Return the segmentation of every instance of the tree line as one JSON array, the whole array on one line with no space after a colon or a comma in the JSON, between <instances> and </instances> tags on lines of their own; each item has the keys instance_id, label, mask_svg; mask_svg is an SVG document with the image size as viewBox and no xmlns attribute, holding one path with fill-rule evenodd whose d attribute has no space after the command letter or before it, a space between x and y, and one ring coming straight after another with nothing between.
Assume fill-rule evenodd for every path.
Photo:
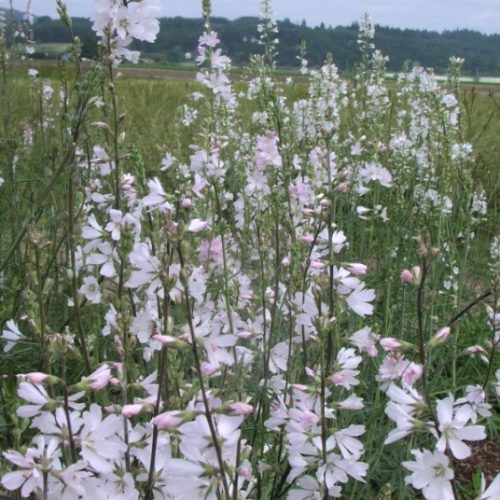
<instances>
[{"instance_id":1,"label":"tree line","mask_svg":"<svg viewBox=\"0 0 500 500\"><path fill-rule=\"evenodd\" d=\"M433 68L438 72L446 71L450 56L465 58L464 73L475 76L500 74L500 34L488 35L466 29L438 32L377 26L374 43L384 54L389 54L388 71L398 71L409 61ZM358 26L355 22L349 26L326 26L308 27L305 22L298 24L286 19L278 22L279 44L277 63L282 67L295 67L299 65L298 55L301 42L305 41L307 49L307 58L311 66L320 66L328 55L332 54L333 60L341 70L350 70L360 59L357 41ZM144 57L153 61L179 63L196 57L196 47L198 38L203 29L203 19L176 17L161 19L161 30L154 44L136 42L136 48L140 50ZM219 33L223 49L237 66L246 64L252 54L259 53L257 25L259 21L257 17L242 17L234 20L214 16L212 23L213 29ZM44 43L57 42L69 42L68 32L61 22L47 17L40 17L35 20L33 27L35 41ZM73 18L73 30L81 38L83 56L95 58L97 49L95 35L91 28L91 20L83 18Z\"/></svg>"}]
</instances>

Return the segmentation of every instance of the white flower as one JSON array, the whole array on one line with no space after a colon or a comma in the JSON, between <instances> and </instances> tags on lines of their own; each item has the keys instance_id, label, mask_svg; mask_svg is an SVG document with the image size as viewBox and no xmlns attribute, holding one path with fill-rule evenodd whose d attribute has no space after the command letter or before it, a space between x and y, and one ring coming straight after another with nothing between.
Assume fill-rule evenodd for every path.
<instances>
[{"instance_id":1,"label":"white flower","mask_svg":"<svg viewBox=\"0 0 500 500\"><path fill-rule=\"evenodd\" d=\"M339 231L334 231L332 235L332 246L333 252L338 253L339 253L343 250L347 243L347 238L343 231L341 230L337 230Z\"/></svg>"},{"instance_id":2,"label":"white flower","mask_svg":"<svg viewBox=\"0 0 500 500\"><path fill-rule=\"evenodd\" d=\"M500 474L498 474L493 480L490 484L487 489L485 489L486 485L484 475L481 475L481 495L476 500L498 500L500 497Z\"/></svg>"},{"instance_id":3,"label":"white flower","mask_svg":"<svg viewBox=\"0 0 500 500\"><path fill-rule=\"evenodd\" d=\"M34 440L35 447L28 448L24 456L16 451L7 451L2 454L8 460L22 469L2 476L1 483L6 490L13 491L21 488L21 495L25 498L29 497L33 491L43 491L43 475L42 470L48 472L61 469L61 464L59 459L60 453L57 439L51 439L46 446L44 436L37 436Z\"/></svg>"},{"instance_id":4,"label":"white flower","mask_svg":"<svg viewBox=\"0 0 500 500\"><path fill-rule=\"evenodd\" d=\"M491 416L491 405L485 402L486 394L481 385L470 385L466 387L466 396L457 400L455 404L458 405L462 405L456 413L460 412L461 418L470 419L473 424L477 423L478 416L488 418Z\"/></svg>"},{"instance_id":5,"label":"white flower","mask_svg":"<svg viewBox=\"0 0 500 500\"><path fill-rule=\"evenodd\" d=\"M454 475L453 471L449 466L449 459L445 454L439 451L431 452L427 450L422 451L418 450L411 450L417 461L403 462L403 466L413 473L405 479L406 484L410 484L416 489L421 490L424 497L430 500L453 500L455 499L451 484Z\"/></svg>"},{"instance_id":6,"label":"white flower","mask_svg":"<svg viewBox=\"0 0 500 500\"><path fill-rule=\"evenodd\" d=\"M6 343L4 347L4 352L8 352L15 346L17 342L24 338L22 334L16 324L13 320L9 320L6 322L6 326L0 338L4 340Z\"/></svg>"},{"instance_id":7,"label":"white flower","mask_svg":"<svg viewBox=\"0 0 500 500\"><path fill-rule=\"evenodd\" d=\"M145 197L142 201L144 207L150 207L158 209L163 213L172 211L172 206L167 200L167 196L158 178L155 177L154 179L148 181L149 194Z\"/></svg>"},{"instance_id":8,"label":"white flower","mask_svg":"<svg viewBox=\"0 0 500 500\"><path fill-rule=\"evenodd\" d=\"M160 262L156 257L150 254L149 246L145 243L136 243L133 250L129 256L130 263L137 269L132 271L128 280L125 285L130 288L139 288L146 284L149 285L148 290L153 291L159 289L161 286L161 282L159 277L160 267Z\"/></svg>"},{"instance_id":9,"label":"white flower","mask_svg":"<svg viewBox=\"0 0 500 500\"><path fill-rule=\"evenodd\" d=\"M407 386L403 390L391 382L387 390L387 395L390 399L385 411L388 417L395 422L397 427L390 432L384 442L384 445L390 444L399 440L406 436L415 430L418 422L414 416L419 408L426 408L422 398L416 390Z\"/></svg>"},{"instance_id":10,"label":"white flower","mask_svg":"<svg viewBox=\"0 0 500 500\"><path fill-rule=\"evenodd\" d=\"M319 481L324 481L324 482L329 490L335 486L337 482L346 483L348 480L348 475L358 481L364 482L363 478L366 474L369 466L365 463L356 461L354 458L350 459L345 459L336 454L329 454L325 464L318 468L316 476Z\"/></svg>"},{"instance_id":11,"label":"white flower","mask_svg":"<svg viewBox=\"0 0 500 500\"><path fill-rule=\"evenodd\" d=\"M335 371L330 378L333 384L349 389L353 386L359 384L359 380L357 378L360 372L356 369L362 360L361 356L355 355L355 350L352 348L341 348L337 355Z\"/></svg>"},{"instance_id":12,"label":"white flower","mask_svg":"<svg viewBox=\"0 0 500 500\"><path fill-rule=\"evenodd\" d=\"M92 276L88 276L83 278L83 285L79 288L79 293L85 297L89 303L94 304L99 304L101 301L101 295L100 291L99 284L96 278Z\"/></svg>"},{"instance_id":13,"label":"white flower","mask_svg":"<svg viewBox=\"0 0 500 500\"><path fill-rule=\"evenodd\" d=\"M97 249L99 253L94 253L89 255L87 259L87 263L91 265L96 265L101 266L100 270L100 274L105 277L110 278L116 276L116 272L114 264L115 261L118 261L118 254L115 248L108 242L103 242L98 244Z\"/></svg>"},{"instance_id":14,"label":"white flower","mask_svg":"<svg viewBox=\"0 0 500 500\"><path fill-rule=\"evenodd\" d=\"M367 181L378 181L382 186L387 187L391 187L392 183L392 175L386 168L376 164L368 163L360 170L359 174L362 180Z\"/></svg>"},{"instance_id":15,"label":"white flower","mask_svg":"<svg viewBox=\"0 0 500 500\"><path fill-rule=\"evenodd\" d=\"M43 386L33 384L26 382L21 382L17 392L19 397L29 402L31 404L20 406L17 410L16 414L21 418L30 418L41 413L45 404L50 401L50 397Z\"/></svg>"},{"instance_id":16,"label":"white flower","mask_svg":"<svg viewBox=\"0 0 500 500\"><path fill-rule=\"evenodd\" d=\"M95 471L106 474L112 472L115 466L115 462L119 461L126 449L126 446L118 436L123 430L123 420L121 416L115 415L109 415L103 419L101 407L96 404L92 404L90 410L82 415L84 424L80 432L81 448L81 456Z\"/></svg>"},{"instance_id":17,"label":"white flower","mask_svg":"<svg viewBox=\"0 0 500 500\"><path fill-rule=\"evenodd\" d=\"M301 488L289 491L287 495L287 500L320 500L325 497L321 493L321 489L320 485L316 479L308 475L304 475L297 481L297 485ZM334 493L333 489L329 492L330 496L335 497L339 497L341 492L339 487L335 487L336 489ZM338 491L338 494L334 494Z\"/></svg>"},{"instance_id":18,"label":"white flower","mask_svg":"<svg viewBox=\"0 0 500 500\"><path fill-rule=\"evenodd\" d=\"M374 333L371 328L367 326L356 332L349 337L349 342L356 347L362 352L366 352L369 357L373 357L377 356L378 352L376 347L376 342L379 340L380 336Z\"/></svg>"},{"instance_id":19,"label":"white flower","mask_svg":"<svg viewBox=\"0 0 500 500\"><path fill-rule=\"evenodd\" d=\"M169 169L176 160L176 159L171 153L167 152L162 160L162 165L160 169L160 170L165 171Z\"/></svg>"},{"instance_id":20,"label":"white flower","mask_svg":"<svg viewBox=\"0 0 500 500\"><path fill-rule=\"evenodd\" d=\"M436 445L437 450L444 452L448 447L456 459L464 459L470 456L471 452L470 448L462 440L474 441L486 439L486 434L483 426L474 425L466 426L468 417L459 410L455 412L454 405L454 399L451 395L443 400L439 400L436 406L436 411L439 424L438 430L441 434Z\"/></svg>"},{"instance_id":21,"label":"white flower","mask_svg":"<svg viewBox=\"0 0 500 500\"><path fill-rule=\"evenodd\" d=\"M284 341L277 344L271 349L270 357L269 362L269 369L272 373L276 373L287 370L289 351L289 343Z\"/></svg>"},{"instance_id":22,"label":"white flower","mask_svg":"<svg viewBox=\"0 0 500 500\"><path fill-rule=\"evenodd\" d=\"M350 425L350 426L334 433L336 444L345 460L346 459L356 458L362 455L363 449L363 445L356 437L365 434L365 426L361 425Z\"/></svg>"},{"instance_id":23,"label":"white flower","mask_svg":"<svg viewBox=\"0 0 500 500\"><path fill-rule=\"evenodd\" d=\"M375 293L373 289L365 289L363 282L348 296L346 300L349 307L357 314L363 317L369 315L373 313L374 306L368 302L375 300Z\"/></svg>"}]
</instances>

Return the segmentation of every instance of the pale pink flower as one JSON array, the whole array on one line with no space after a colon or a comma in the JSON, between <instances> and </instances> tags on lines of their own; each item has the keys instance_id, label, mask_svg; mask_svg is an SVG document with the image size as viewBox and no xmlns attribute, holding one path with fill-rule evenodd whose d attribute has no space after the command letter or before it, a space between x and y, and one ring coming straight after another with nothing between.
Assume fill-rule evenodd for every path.
<instances>
[{"instance_id":1,"label":"pale pink flower","mask_svg":"<svg viewBox=\"0 0 500 500\"><path fill-rule=\"evenodd\" d=\"M218 35L215 31L211 31L209 32L205 32L199 37L198 44L201 46L205 46L209 47L214 48L220 43L218 36Z\"/></svg>"},{"instance_id":2,"label":"pale pink flower","mask_svg":"<svg viewBox=\"0 0 500 500\"><path fill-rule=\"evenodd\" d=\"M200 247L200 263L206 265L210 261L217 263L222 263L223 258L222 239L220 235L211 240L202 240Z\"/></svg>"},{"instance_id":3,"label":"pale pink flower","mask_svg":"<svg viewBox=\"0 0 500 500\"><path fill-rule=\"evenodd\" d=\"M121 237L121 227L123 223L124 217L121 211L114 209L110 209L108 214L111 221L106 225L105 230L111 234L113 241L119 241Z\"/></svg>"},{"instance_id":4,"label":"pale pink flower","mask_svg":"<svg viewBox=\"0 0 500 500\"><path fill-rule=\"evenodd\" d=\"M413 362L409 362L403 371L402 375L402 379L405 384L412 386L422 377L423 371L422 365Z\"/></svg>"},{"instance_id":5,"label":"pale pink flower","mask_svg":"<svg viewBox=\"0 0 500 500\"><path fill-rule=\"evenodd\" d=\"M203 375L208 376L212 375L214 373L219 370L220 366L219 364L204 362L206 363L202 363L201 370L203 374Z\"/></svg>"},{"instance_id":6,"label":"pale pink flower","mask_svg":"<svg viewBox=\"0 0 500 500\"><path fill-rule=\"evenodd\" d=\"M387 187L391 187L392 183L392 175L386 168L376 164L371 163L367 163L360 169L359 174L361 178L365 181L375 181L379 182L382 186Z\"/></svg>"},{"instance_id":7,"label":"pale pink flower","mask_svg":"<svg viewBox=\"0 0 500 500\"><path fill-rule=\"evenodd\" d=\"M274 134L266 136L258 136L256 147L255 164L259 169L263 169L268 166L273 166L278 168L282 166L282 159L278 149L278 137Z\"/></svg>"},{"instance_id":8,"label":"pale pink flower","mask_svg":"<svg viewBox=\"0 0 500 500\"><path fill-rule=\"evenodd\" d=\"M321 500L325 497L322 493L322 488L316 479L308 475L304 475L297 480L297 486L301 489L290 489L287 495L287 500ZM335 486L328 492L331 497L339 497L341 493L341 487Z\"/></svg>"},{"instance_id":9,"label":"pale pink flower","mask_svg":"<svg viewBox=\"0 0 500 500\"><path fill-rule=\"evenodd\" d=\"M343 182L339 184L338 184L334 190L336 192L344 193L348 191L349 185L347 182Z\"/></svg>"}]
</instances>

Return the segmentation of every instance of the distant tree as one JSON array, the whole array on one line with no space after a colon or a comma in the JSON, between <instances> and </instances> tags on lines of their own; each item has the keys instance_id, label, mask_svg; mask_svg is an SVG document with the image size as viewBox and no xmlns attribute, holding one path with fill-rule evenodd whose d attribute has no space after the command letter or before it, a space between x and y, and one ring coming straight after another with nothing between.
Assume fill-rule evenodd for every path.
<instances>
[{"instance_id":1,"label":"distant tree","mask_svg":"<svg viewBox=\"0 0 500 500\"><path fill-rule=\"evenodd\" d=\"M434 31L402 29L376 26L375 45L385 54L389 55L388 70L399 71L406 60L418 61L421 65L433 67L440 72L446 71L450 56L465 57L464 74L500 74L500 35L485 35L473 30L450 30L439 33ZM318 27L308 28L305 19L299 25L292 22L288 18L278 22L280 45L278 59L278 65L289 67L298 65L297 57L301 40L305 40L307 47L307 57L311 66L320 66L324 61L328 52L333 53L334 62L343 70L351 69L360 59L359 49L357 44L358 24L353 22L350 26L326 27L323 21ZM147 57L161 60L182 61L186 52L195 53L198 39L204 28L202 19L175 17L161 19L161 29L155 44L137 42L133 45ZM256 43L258 36L257 28L259 18L247 16L231 21L216 16L212 20L212 28L219 33L223 48L237 65L248 63L250 55L263 49ZM35 20L34 31L35 40L42 42L68 42L70 38L66 28L59 21L43 16ZM96 53L96 39L88 19L73 18L74 31L82 41L82 54L92 58Z\"/></svg>"}]
</instances>

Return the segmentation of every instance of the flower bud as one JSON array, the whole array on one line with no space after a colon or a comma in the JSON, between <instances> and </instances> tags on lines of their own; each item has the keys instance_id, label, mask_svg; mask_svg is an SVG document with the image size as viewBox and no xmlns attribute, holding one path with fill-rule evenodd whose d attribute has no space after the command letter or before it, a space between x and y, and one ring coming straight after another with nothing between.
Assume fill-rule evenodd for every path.
<instances>
[{"instance_id":1,"label":"flower bud","mask_svg":"<svg viewBox=\"0 0 500 500\"><path fill-rule=\"evenodd\" d=\"M138 415L143 410L144 406L145 405L139 404L130 404L123 406L121 414L128 418Z\"/></svg>"},{"instance_id":2,"label":"flower bud","mask_svg":"<svg viewBox=\"0 0 500 500\"><path fill-rule=\"evenodd\" d=\"M177 411L167 411L153 418L152 423L159 428L172 429L177 427L185 421L182 417L181 412Z\"/></svg>"},{"instance_id":3,"label":"flower bud","mask_svg":"<svg viewBox=\"0 0 500 500\"><path fill-rule=\"evenodd\" d=\"M173 349L181 349L188 346L187 345L187 344L181 340L175 337L168 335L162 335L158 334L152 336L153 339L159 341L162 345L163 347L167 347Z\"/></svg>"},{"instance_id":4,"label":"flower bud","mask_svg":"<svg viewBox=\"0 0 500 500\"><path fill-rule=\"evenodd\" d=\"M230 411L230 415L235 416L247 415L253 413L254 409L253 406L246 403L238 402L234 403L229 404Z\"/></svg>"},{"instance_id":5,"label":"flower bud","mask_svg":"<svg viewBox=\"0 0 500 500\"><path fill-rule=\"evenodd\" d=\"M27 380L31 383L36 385L47 384L52 384L56 383L60 381L60 379L54 376L39 372L30 372L32 373L18 375L18 377Z\"/></svg>"},{"instance_id":6,"label":"flower bud","mask_svg":"<svg viewBox=\"0 0 500 500\"><path fill-rule=\"evenodd\" d=\"M451 333L451 327L450 329L449 325L438 330L434 336L430 339L429 343L429 347L434 347L441 344L445 342L450 335Z\"/></svg>"},{"instance_id":7,"label":"flower bud","mask_svg":"<svg viewBox=\"0 0 500 500\"><path fill-rule=\"evenodd\" d=\"M390 337L380 339L380 344L386 352L387 351L397 351L401 350L402 346L402 342L394 338Z\"/></svg>"},{"instance_id":8,"label":"flower bud","mask_svg":"<svg viewBox=\"0 0 500 500\"><path fill-rule=\"evenodd\" d=\"M336 187L334 191L338 192L343 193L347 191L349 186L347 182L342 182Z\"/></svg>"},{"instance_id":9,"label":"flower bud","mask_svg":"<svg viewBox=\"0 0 500 500\"><path fill-rule=\"evenodd\" d=\"M193 219L190 223L187 229L190 232L197 233L202 231L207 228L209 224L208 221L204 221L199 219Z\"/></svg>"},{"instance_id":10,"label":"flower bud","mask_svg":"<svg viewBox=\"0 0 500 500\"><path fill-rule=\"evenodd\" d=\"M414 277L411 271L410 271L406 269L401 272L400 277L402 281L408 284L413 284L414 281Z\"/></svg>"},{"instance_id":11,"label":"flower bud","mask_svg":"<svg viewBox=\"0 0 500 500\"><path fill-rule=\"evenodd\" d=\"M353 274L358 275L362 275L366 274L367 270L367 266L361 263L352 263L347 265L347 269Z\"/></svg>"}]
</instances>

